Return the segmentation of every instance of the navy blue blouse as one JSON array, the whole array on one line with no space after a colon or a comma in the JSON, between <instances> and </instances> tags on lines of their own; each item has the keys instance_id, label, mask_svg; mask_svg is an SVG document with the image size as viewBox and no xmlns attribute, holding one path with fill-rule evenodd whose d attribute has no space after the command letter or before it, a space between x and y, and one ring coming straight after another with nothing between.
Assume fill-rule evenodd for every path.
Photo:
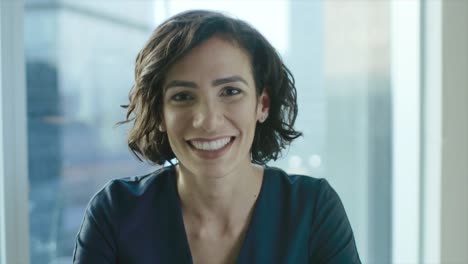
<instances>
[{"instance_id":1,"label":"navy blue blouse","mask_svg":"<svg viewBox=\"0 0 468 264\"><path fill-rule=\"evenodd\" d=\"M81 227L77 236L73 259L74 263L135 263L139 264L170 263L192 263L192 258L184 226L179 197L177 191L174 166L164 168L145 176L120 179L112 181L93 197L88 206ZM263 183L236 263L361 263L358 255L352 230L344 209L339 197L326 180L297 175L289 175L277 168L265 167Z\"/></svg>"}]
</instances>

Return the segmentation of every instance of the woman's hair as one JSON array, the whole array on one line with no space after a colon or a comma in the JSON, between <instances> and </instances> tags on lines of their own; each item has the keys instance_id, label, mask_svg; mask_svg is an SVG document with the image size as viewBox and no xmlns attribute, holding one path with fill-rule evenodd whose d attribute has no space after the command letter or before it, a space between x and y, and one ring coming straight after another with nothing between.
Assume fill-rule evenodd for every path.
<instances>
[{"instance_id":1,"label":"woman's hair","mask_svg":"<svg viewBox=\"0 0 468 264\"><path fill-rule=\"evenodd\" d=\"M218 12L201 10L194 10L180 13L170 18L157 27L146 44L137 56L135 70L135 82L129 94L129 104L121 106L127 109L126 120L119 122L121 124L133 121L128 137L128 146L138 159L145 160L161 165L175 157L168 140L166 132L161 132L159 128L163 119L163 85L165 76L171 66L194 48L215 35L238 46L246 52L250 59L256 89L257 99L265 88L270 98L269 116L264 123L257 123L251 150L252 163L264 164L271 159L275 160L280 156L281 150L303 134L293 129L298 109L296 99L296 92L294 79L290 71L283 63L277 52L265 38L255 29L244 21L230 17Z\"/></svg>"}]
</instances>

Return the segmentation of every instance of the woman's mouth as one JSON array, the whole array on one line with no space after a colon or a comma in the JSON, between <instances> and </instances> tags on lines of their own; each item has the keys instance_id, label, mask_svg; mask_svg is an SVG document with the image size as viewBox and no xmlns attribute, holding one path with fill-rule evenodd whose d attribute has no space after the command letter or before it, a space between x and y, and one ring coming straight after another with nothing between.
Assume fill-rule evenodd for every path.
<instances>
[{"instance_id":1,"label":"woman's mouth","mask_svg":"<svg viewBox=\"0 0 468 264\"><path fill-rule=\"evenodd\" d=\"M211 159L219 157L224 154L227 150L232 144L235 139L234 135L233 137L227 137L219 138L212 140L189 140L188 143L191 147L193 149L200 155L204 158L208 158Z\"/></svg>"},{"instance_id":2,"label":"woman's mouth","mask_svg":"<svg viewBox=\"0 0 468 264\"><path fill-rule=\"evenodd\" d=\"M235 137L223 137L225 138L221 138L214 140L202 140L204 141L198 140L190 140L189 143L190 143L192 147L196 148L197 150L208 151L215 151L221 149L231 142L234 138Z\"/></svg>"}]
</instances>

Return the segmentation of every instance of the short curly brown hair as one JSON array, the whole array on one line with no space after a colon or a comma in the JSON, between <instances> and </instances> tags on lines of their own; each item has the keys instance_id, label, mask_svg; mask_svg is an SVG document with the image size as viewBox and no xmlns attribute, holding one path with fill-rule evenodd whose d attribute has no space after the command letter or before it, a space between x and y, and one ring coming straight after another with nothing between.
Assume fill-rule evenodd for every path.
<instances>
[{"instance_id":1,"label":"short curly brown hair","mask_svg":"<svg viewBox=\"0 0 468 264\"><path fill-rule=\"evenodd\" d=\"M236 44L246 52L250 58L258 98L265 88L270 98L269 118L264 123L257 123L251 150L252 163L264 164L270 160L276 160L280 155L282 150L303 133L294 130L294 125L298 111L294 78L289 70L284 64L277 52L265 38L255 29L244 21L230 17L218 12L202 10L193 10L180 13L170 18L157 27L144 47L137 55L135 70L135 82L129 94L129 104L121 106L127 109L126 119L117 124L133 122L128 137L128 146L138 159L145 160L161 165L175 157L168 140L166 132L162 132L158 129L163 119L163 85L165 76L172 65L195 47L215 35Z\"/></svg>"}]
</instances>

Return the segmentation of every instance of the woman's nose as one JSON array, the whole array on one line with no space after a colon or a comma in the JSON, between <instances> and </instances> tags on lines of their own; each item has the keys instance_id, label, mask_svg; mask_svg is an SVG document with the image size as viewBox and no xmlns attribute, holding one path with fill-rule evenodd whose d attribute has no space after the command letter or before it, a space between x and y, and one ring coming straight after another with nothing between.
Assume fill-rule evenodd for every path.
<instances>
[{"instance_id":1,"label":"woman's nose","mask_svg":"<svg viewBox=\"0 0 468 264\"><path fill-rule=\"evenodd\" d=\"M223 123L223 117L222 110L218 107L217 107L216 103L201 103L195 110L194 108L195 114L194 112L193 126L196 128L200 128L207 132L212 132L217 130Z\"/></svg>"}]
</instances>

